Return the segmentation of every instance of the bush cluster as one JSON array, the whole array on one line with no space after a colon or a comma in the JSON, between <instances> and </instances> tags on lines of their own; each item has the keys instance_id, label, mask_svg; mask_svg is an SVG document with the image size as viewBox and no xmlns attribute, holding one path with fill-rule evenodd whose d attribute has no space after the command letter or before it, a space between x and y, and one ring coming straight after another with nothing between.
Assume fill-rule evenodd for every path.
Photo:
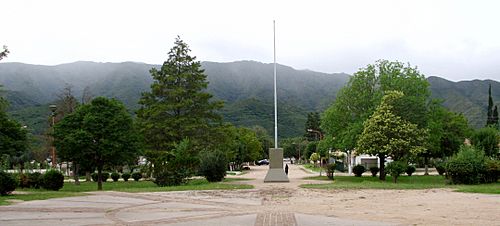
<instances>
[{"instance_id":1,"label":"bush cluster","mask_svg":"<svg viewBox=\"0 0 500 226\"><path fill-rule=\"evenodd\" d=\"M110 176L110 174L106 172L102 172L101 174L102 178L102 182L106 182L107 180ZM92 173L91 176L92 180L95 182L99 181L98 180L98 173Z\"/></svg>"},{"instance_id":2,"label":"bush cluster","mask_svg":"<svg viewBox=\"0 0 500 226\"><path fill-rule=\"evenodd\" d=\"M228 162L226 157L224 153L220 151L213 151L215 152L210 152L203 156L202 156L199 170L199 174L203 176L210 182L219 182L223 180L226 175L226 169Z\"/></svg>"},{"instance_id":3,"label":"bush cluster","mask_svg":"<svg viewBox=\"0 0 500 226\"><path fill-rule=\"evenodd\" d=\"M484 174L484 182L487 183L493 183L497 182L500 176L500 160L492 160L490 159L485 162L486 170L486 171Z\"/></svg>"},{"instance_id":4,"label":"bush cluster","mask_svg":"<svg viewBox=\"0 0 500 226\"><path fill-rule=\"evenodd\" d=\"M327 177L332 180L334 179L334 172L336 169L336 163L330 163L326 166L327 172Z\"/></svg>"},{"instance_id":5,"label":"bush cluster","mask_svg":"<svg viewBox=\"0 0 500 226\"><path fill-rule=\"evenodd\" d=\"M372 177L376 177L377 173L379 172L379 168L375 166L374 167L370 167L369 169L372 175Z\"/></svg>"},{"instance_id":6,"label":"bush cluster","mask_svg":"<svg viewBox=\"0 0 500 226\"><path fill-rule=\"evenodd\" d=\"M446 171L446 164L444 163L437 163L435 167L439 175L444 175L444 174Z\"/></svg>"},{"instance_id":7,"label":"bush cluster","mask_svg":"<svg viewBox=\"0 0 500 226\"><path fill-rule=\"evenodd\" d=\"M487 169L486 164L487 160L482 150L478 150L472 146L462 146L457 154L450 159L446 164L446 176L450 179L452 184L478 184L482 182L486 182L491 179L488 178L489 172Z\"/></svg>"},{"instance_id":8,"label":"bush cluster","mask_svg":"<svg viewBox=\"0 0 500 226\"><path fill-rule=\"evenodd\" d=\"M64 175L60 172L56 170L49 170L44 174L42 178L42 182L41 186L46 189L48 190L52 190L57 191L61 189L64 185Z\"/></svg>"},{"instance_id":9,"label":"bush cluster","mask_svg":"<svg viewBox=\"0 0 500 226\"><path fill-rule=\"evenodd\" d=\"M2 196L10 194L13 190L14 191L18 183L15 177L11 174L1 171L0 172L0 195Z\"/></svg>"},{"instance_id":10,"label":"bush cluster","mask_svg":"<svg viewBox=\"0 0 500 226\"><path fill-rule=\"evenodd\" d=\"M161 187L166 186L175 186L187 183L187 178L191 176L192 174L193 173L189 172L184 168L174 169L166 168L159 171L158 171L154 174L155 178L154 183Z\"/></svg>"},{"instance_id":11,"label":"bush cluster","mask_svg":"<svg viewBox=\"0 0 500 226\"><path fill-rule=\"evenodd\" d=\"M406 169L406 173L409 177L410 176L416 171L416 167L412 165L408 165Z\"/></svg>"},{"instance_id":12,"label":"bush cluster","mask_svg":"<svg viewBox=\"0 0 500 226\"><path fill-rule=\"evenodd\" d=\"M130 177L131 176L130 173L124 173L123 172L122 177L124 181L128 181L128 180Z\"/></svg>"},{"instance_id":13,"label":"bush cluster","mask_svg":"<svg viewBox=\"0 0 500 226\"><path fill-rule=\"evenodd\" d=\"M117 182L120 177L120 174L116 172L112 172L114 173L111 173L111 177L114 182Z\"/></svg>"},{"instance_id":14,"label":"bush cluster","mask_svg":"<svg viewBox=\"0 0 500 226\"><path fill-rule=\"evenodd\" d=\"M135 180L133 181L138 181L142 178L142 174L139 172L135 172L131 174L131 177Z\"/></svg>"},{"instance_id":15,"label":"bush cluster","mask_svg":"<svg viewBox=\"0 0 500 226\"><path fill-rule=\"evenodd\" d=\"M396 183L399 176L406 171L408 166L407 165L406 163L399 161L394 161L390 163L389 163L386 168L387 173L393 177L393 181Z\"/></svg>"},{"instance_id":16,"label":"bush cluster","mask_svg":"<svg viewBox=\"0 0 500 226\"><path fill-rule=\"evenodd\" d=\"M356 177L361 177L361 176L366 170L364 166L362 165L357 165L353 167L353 171Z\"/></svg>"}]
</instances>

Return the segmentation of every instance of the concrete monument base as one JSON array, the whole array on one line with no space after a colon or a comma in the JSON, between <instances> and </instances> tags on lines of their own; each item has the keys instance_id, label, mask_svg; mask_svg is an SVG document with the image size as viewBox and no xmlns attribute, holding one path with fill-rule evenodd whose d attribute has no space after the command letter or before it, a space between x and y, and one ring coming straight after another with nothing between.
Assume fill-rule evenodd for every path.
<instances>
[{"instance_id":1,"label":"concrete monument base","mask_svg":"<svg viewBox=\"0 0 500 226\"><path fill-rule=\"evenodd\" d=\"M287 176L284 171L283 164L283 149L281 148L270 148L269 153L269 159L270 163L269 165L269 169L266 176L264 180L264 182L289 182L289 180Z\"/></svg>"}]
</instances>

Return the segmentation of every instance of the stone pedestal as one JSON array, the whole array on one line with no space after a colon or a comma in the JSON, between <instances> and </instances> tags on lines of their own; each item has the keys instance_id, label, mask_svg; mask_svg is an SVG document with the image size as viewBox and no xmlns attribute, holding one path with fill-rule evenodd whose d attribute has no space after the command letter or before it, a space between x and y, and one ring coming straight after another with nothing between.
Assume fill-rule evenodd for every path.
<instances>
[{"instance_id":1,"label":"stone pedestal","mask_svg":"<svg viewBox=\"0 0 500 226\"><path fill-rule=\"evenodd\" d=\"M264 182L289 182L289 180L287 176L284 171L283 164L283 149L281 148L270 148L269 151L269 169L266 176L264 180Z\"/></svg>"}]
</instances>

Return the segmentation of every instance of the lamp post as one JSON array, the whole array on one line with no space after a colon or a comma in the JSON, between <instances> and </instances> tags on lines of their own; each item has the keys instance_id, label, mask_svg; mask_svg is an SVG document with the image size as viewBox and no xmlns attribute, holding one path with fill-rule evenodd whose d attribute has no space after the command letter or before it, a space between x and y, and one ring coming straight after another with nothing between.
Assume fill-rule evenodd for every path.
<instances>
[{"instance_id":1,"label":"lamp post","mask_svg":"<svg viewBox=\"0 0 500 226\"><path fill-rule=\"evenodd\" d=\"M320 131L312 129L307 129L308 133L309 132L315 133L319 135L319 140L322 140L323 139L323 135ZM320 155L320 177L322 174L322 158Z\"/></svg>"},{"instance_id":2,"label":"lamp post","mask_svg":"<svg viewBox=\"0 0 500 226\"><path fill-rule=\"evenodd\" d=\"M56 166L56 152L54 144L54 137L52 134L52 145L51 149L52 163L52 167L55 168ZM51 114L52 121L51 123L53 133L54 131L55 119L57 107L56 105L50 105L49 107L52 113Z\"/></svg>"},{"instance_id":3,"label":"lamp post","mask_svg":"<svg viewBox=\"0 0 500 226\"><path fill-rule=\"evenodd\" d=\"M308 132L314 133L318 134L319 138L319 140L322 140L323 139L323 135L320 131L312 129L307 129Z\"/></svg>"}]
</instances>

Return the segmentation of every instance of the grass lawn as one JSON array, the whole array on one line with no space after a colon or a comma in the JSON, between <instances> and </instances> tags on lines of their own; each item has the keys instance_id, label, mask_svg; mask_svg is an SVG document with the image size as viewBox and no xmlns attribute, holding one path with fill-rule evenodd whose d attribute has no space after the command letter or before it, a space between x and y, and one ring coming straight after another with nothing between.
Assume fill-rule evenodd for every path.
<instances>
[{"instance_id":1,"label":"grass lawn","mask_svg":"<svg viewBox=\"0 0 500 226\"><path fill-rule=\"evenodd\" d=\"M319 167L317 167L312 164L303 164L305 165L301 165L305 168L311 170L315 172L320 172L321 168Z\"/></svg>"},{"instance_id":2,"label":"grass lawn","mask_svg":"<svg viewBox=\"0 0 500 226\"><path fill-rule=\"evenodd\" d=\"M185 185L166 187L159 187L151 181L142 181L136 182L132 180L127 182L122 181L114 182L107 182L103 183L103 191L139 192L155 192L174 191L197 190L220 190L243 189L250 189L254 187L250 185L232 184L231 182L243 180L246 179L232 178L227 178L222 182L211 183L203 179L195 179L191 180ZM11 203L6 200L10 199L27 201L32 200L40 200L63 197L88 195L83 192L97 191L97 182L80 182L82 183L78 186L73 183L65 183L62 189L58 191L48 191L44 189L15 189L21 194L16 194L5 196L0 196L0 205L7 205Z\"/></svg>"},{"instance_id":3,"label":"grass lawn","mask_svg":"<svg viewBox=\"0 0 500 226\"><path fill-rule=\"evenodd\" d=\"M443 188L450 188L460 192L484 193L491 194L500 194L500 183L473 185L452 185L446 184L446 179L442 176L415 176L402 176L398 177L398 183L393 183L392 178L393 177L387 176L385 182L381 181L376 177L336 176L334 181L332 183L322 184L306 184L300 186L304 188L325 189L420 189ZM306 179L323 180L329 180L325 175L321 177L310 177Z\"/></svg>"}]
</instances>

